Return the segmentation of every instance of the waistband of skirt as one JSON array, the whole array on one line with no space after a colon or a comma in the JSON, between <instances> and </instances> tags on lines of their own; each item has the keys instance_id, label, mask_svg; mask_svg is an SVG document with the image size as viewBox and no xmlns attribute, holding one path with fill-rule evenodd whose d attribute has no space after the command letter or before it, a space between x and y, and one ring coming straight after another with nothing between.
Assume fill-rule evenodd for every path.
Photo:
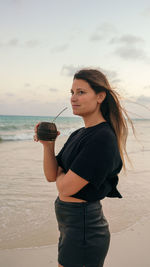
<instances>
[{"instance_id":1,"label":"waistband of skirt","mask_svg":"<svg viewBox=\"0 0 150 267\"><path fill-rule=\"evenodd\" d=\"M102 206L100 200L93 201L87 202L89 201L85 202L68 202L60 200L59 196L58 196L55 201L55 204L60 204L65 206L69 206L74 207L72 206L79 207L88 207L86 206L90 207L95 206L93 207L97 206L101 207Z\"/></svg>"}]
</instances>

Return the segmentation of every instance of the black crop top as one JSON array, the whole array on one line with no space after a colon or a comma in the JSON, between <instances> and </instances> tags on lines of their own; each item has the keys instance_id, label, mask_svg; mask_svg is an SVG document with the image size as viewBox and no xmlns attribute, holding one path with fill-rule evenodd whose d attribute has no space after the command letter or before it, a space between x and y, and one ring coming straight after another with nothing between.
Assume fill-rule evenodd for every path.
<instances>
[{"instance_id":1,"label":"black crop top","mask_svg":"<svg viewBox=\"0 0 150 267\"><path fill-rule=\"evenodd\" d=\"M89 182L88 184L75 194L70 196L88 201L102 200L105 197L114 197L123 198L119 192L116 187L118 183L118 174L122 167L122 162L119 151L117 143L117 139L115 134L108 122L103 122L94 126L86 128L83 127L73 132L68 139L61 150L56 157L59 166L62 167L65 173L70 169L78 175Z\"/></svg>"}]
</instances>

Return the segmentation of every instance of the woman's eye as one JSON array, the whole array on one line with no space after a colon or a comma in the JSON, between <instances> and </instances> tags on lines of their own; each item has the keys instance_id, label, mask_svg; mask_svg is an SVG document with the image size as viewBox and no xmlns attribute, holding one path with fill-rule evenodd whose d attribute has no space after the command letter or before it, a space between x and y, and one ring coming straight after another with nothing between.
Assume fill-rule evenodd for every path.
<instances>
[{"instance_id":1,"label":"woman's eye","mask_svg":"<svg viewBox=\"0 0 150 267\"><path fill-rule=\"evenodd\" d=\"M81 95L85 93L83 91L79 91L79 95Z\"/></svg>"},{"instance_id":2,"label":"woman's eye","mask_svg":"<svg viewBox=\"0 0 150 267\"><path fill-rule=\"evenodd\" d=\"M70 91L71 95L78 94L76 95L80 95L84 94L84 91L80 90L82 91L79 91L75 93L72 91Z\"/></svg>"}]
</instances>

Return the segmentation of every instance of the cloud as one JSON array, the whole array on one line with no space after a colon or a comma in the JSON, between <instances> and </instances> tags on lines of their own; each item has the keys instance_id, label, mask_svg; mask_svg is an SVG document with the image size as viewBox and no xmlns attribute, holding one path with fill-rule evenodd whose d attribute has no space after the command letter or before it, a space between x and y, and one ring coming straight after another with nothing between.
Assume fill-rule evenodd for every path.
<instances>
[{"instance_id":1,"label":"cloud","mask_svg":"<svg viewBox=\"0 0 150 267\"><path fill-rule=\"evenodd\" d=\"M25 0L9 0L11 3L13 7L18 9L22 8L24 3L25 3Z\"/></svg>"},{"instance_id":2,"label":"cloud","mask_svg":"<svg viewBox=\"0 0 150 267\"><path fill-rule=\"evenodd\" d=\"M104 24L101 24L91 36L90 39L90 41L99 41L104 40L111 36L111 35L116 33L117 31L115 27L111 24L107 23L102 23Z\"/></svg>"},{"instance_id":3,"label":"cloud","mask_svg":"<svg viewBox=\"0 0 150 267\"><path fill-rule=\"evenodd\" d=\"M24 0L10 0L13 2L11 3L19 4Z\"/></svg>"},{"instance_id":4,"label":"cloud","mask_svg":"<svg viewBox=\"0 0 150 267\"><path fill-rule=\"evenodd\" d=\"M144 42L145 41L141 38L140 37L128 34L127 34L125 35L124 35L118 38L119 37L115 37L110 40L111 45L112 44L116 44L114 43L119 44L122 43L120 44L132 45L139 44L139 43L143 44Z\"/></svg>"},{"instance_id":5,"label":"cloud","mask_svg":"<svg viewBox=\"0 0 150 267\"><path fill-rule=\"evenodd\" d=\"M126 98L125 101L127 103L133 106L134 104L139 107L141 106L142 107L145 109L149 110L150 111L150 96L148 96L141 94L143 95L141 95L137 97L134 96L130 96L130 98ZM148 114L150 117L150 113Z\"/></svg>"},{"instance_id":6,"label":"cloud","mask_svg":"<svg viewBox=\"0 0 150 267\"><path fill-rule=\"evenodd\" d=\"M34 40L23 41L21 44L18 38L13 38L7 41L1 42L0 41L0 46L3 47L19 47L17 46L23 47L25 46L29 48L34 48L36 47L41 43L37 40L32 39Z\"/></svg>"},{"instance_id":7,"label":"cloud","mask_svg":"<svg viewBox=\"0 0 150 267\"><path fill-rule=\"evenodd\" d=\"M105 74L108 78L112 80L116 79L118 75L116 71L108 70L102 68L98 68L99 70Z\"/></svg>"},{"instance_id":8,"label":"cloud","mask_svg":"<svg viewBox=\"0 0 150 267\"><path fill-rule=\"evenodd\" d=\"M116 44L118 47L114 50L114 54L115 54L123 59L128 60L141 60L149 62L149 59L145 52L143 48L143 46L145 42L143 39L138 36L130 35L131 34L127 34L125 35L120 36L122 37L117 37L113 38L110 40L110 44Z\"/></svg>"},{"instance_id":9,"label":"cloud","mask_svg":"<svg viewBox=\"0 0 150 267\"><path fill-rule=\"evenodd\" d=\"M75 25L77 26L72 27L70 32L68 36L69 38L67 39L71 41L77 38L79 39L79 38L83 33L83 29L79 28L81 27L79 26Z\"/></svg>"},{"instance_id":10,"label":"cloud","mask_svg":"<svg viewBox=\"0 0 150 267\"><path fill-rule=\"evenodd\" d=\"M65 65L62 67L61 74L68 76L73 76L77 71L81 69L87 68L89 68L87 69L92 68L93 70L94 68L94 67L81 66L76 67L72 65ZM112 79L116 78L118 74L117 73L117 72L109 70L103 69L98 67L96 68L95 69L97 69L101 71L110 78Z\"/></svg>"},{"instance_id":11,"label":"cloud","mask_svg":"<svg viewBox=\"0 0 150 267\"><path fill-rule=\"evenodd\" d=\"M97 33L95 33L91 35L90 40L91 41L100 41L104 39L104 38L103 34Z\"/></svg>"},{"instance_id":12,"label":"cloud","mask_svg":"<svg viewBox=\"0 0 150 267\"><path fill-rule=\"evenodd\" d=\"M49 88L49 91L52 92L57 92L59 90L55 88Z\"/></svg>"},{"instance_id":13,"label":"cloud","mask_svg":"<svg viewBox=\"0 0 150 267\"><path fill-rule=\"evenodd\" d=\"M117 48L114 53L124 59L129 60L145 60L147 59L147 55L146 55L145 51L139 48L126 46L122 46L122 47Z\"/></svg>"},{"instance_id":14,"label":"cloud","mask_svg":"<svg viewBox=\"0 0 150 267\"><path fill-rule=\"evenodd\" d=\"M145 8L147 9L143 10L141 14L145 17L150 18L150 8Z\"/></svg>"},{"instance_id":15,"label":"cloud","mask_svg":"<svg viewBox=\"0 0 150 267\"><path fill-rule=\"evenodd\" d=\"M18 46L19 42L20 41L16 38L13 39L12 39L8 42L8 46Z\"/></svg>"},{"instance_id":16,"label":"cloud","mask_svg":"<svg viewBox=\"0 0 150 267\"><path fill-rule=\"evenodd\" d=\"M9 92L5 94L5 96L10 97L14 97L16 95L12 93L10 93Z\"/></svg>"},{"instance_id":17,"label":"cloud","mask_svg":"<svg viewBox=\"0 0 150 267\"><path fill-rule=\"evenodd\" d=\"M150 104L150 96L141 95L137 98L137 102L141 103Z\"/></svg>"},{"instance_id":18,"label":"cloud","mask_svg":"<svg viewBox=\"0 0 150 267\"><path fill-rule=\"evenodd\" d=\"M32 85L29 83L25 83L24 86L26 87L30 87Z\"/></svg>"},{"instance_id":19,"label":"cloud","mask_svg":"<svg viewBox=\"0 0 150 267\"><path fill-rule=\"evenodd\" d=\"M137 97L133 96L131 96L131 97L124 100L124 104L126 109L132 119L133 118L143 119L145 118L150 119L150 97L145 95L141 95Z\"/></svg>"},{"instance_id":20,"label":"cloud","mask_svg":"<svg viewBox=\"0 0 150 267\"><path fill-rule=\"evenodd\" d=\"M150 85L147 85L146 87L145 85L143 89L146 90L150 90Z\"/></svg>"},{"instance_id":21,"label":"cloud","mask_svg":"<svg viewBox=\"0 0 150 267\"><path fill-rule=\"evenodd\" d=\"M25 42L25 45L29 48L34 48L38 46L39 46L39 41L37 40L32 39L34 40L29 40Z\"/></svg>"},{"instance_id":22,"label":"cloud","mask_svg":"<svg viewBox=\"0 0 150 267\"><path fill-rule=\"evenodd\" d=\"M87 68L90 69L90 68L94 69L94 68L94 67L89 67L91 66L87 67L82 65L83 66L80 66L76 67L72 65L64 65L62 68L61 73L64 75L69 76L73 76L76 72L77 71L81 69ZM109 79L116 79L118 75L116 71L108 70L102 68L96 67L98 68L95 67L95 69L97 69L99 70L109 77ZM119 79L118 81L120 81Z\"/></svg>"},{"instance_id":23,"label":"cloud","mask_svg":"<svg viewBox=\"0 0 150 267\"><path fill-rule=\"evenodd\" d=\"M121 79L119 79L115 78L117 79L112 79L111 83L112 82L114 84L118 84L122 82Z\"/></svg>"},{"instance_id":24,"label":"cloud","mask_svg":"<svg viewBox=\"0 0 150 267\"><path fill-rule=\"evenodd\" d=\"M76 71L82 68L81 66L75 67L72 65L64 65L61 70L61 74L67 76L75 76L73 75L77 72Z\"/></svg>"},{"instance_id":25,"label":"cloud","mask_svg":"<svg viewBox=\"0 0 150 267\"><path fill-rule=\"evenodd\" d=\"M114 85L115 85L121 82L121 81L118 77L118 73L115 71L110 70L97 67L87 66L89 67L85 66L82 66L84 65L76 67L72 65L65 65L62 67L61 74L66 76L73 77L76 72L81 69L87 68L90 69L90 68L92 69L96 69L100 71L106 75L106 76L113 86Z\"/></svg>"},{"instance_id":26,"label":"cloud","mask_svg":"<svg viewBox=\"0 0 150 267\"><path fill-rule=\"evenodd\" d=\"M104 73L104 76L105 74L112 87L117 86L122 82L122 81L123 80L119 79L118 74L116 71L114 71L106 69L100 68L96 68L99 70L103 73Z\"/></svg>"},{"instance_id":27,"label":"cloud","mask_svg":"<svg viewBox=\"0 0 150 267\"><path fill-rule=\"evenodd\" d=\"M0 102L0 114L9 114L24 115L28 115L53 116L55 117L60 111L64 109L64 107L68 106L69 107L68 110L63 113L64 116L70 115L71 114L72 116L72 112L70 107L70 103L69 99L66 99L66 97L62 98L63 97L56 99L52 99L49 101L45 101L45 99L38 99L22 98L18 97L18 99L15 98L12 102L12 99L6 98L2 101L1 99Z\"/></svg>"},{"instance_id":28,"label":"cloud","mask_svg":"<svg viewBox=\"0 0 150 267\"><path fill-rule=\"evenodd\" d=\"M19 40L17 38L13 38L11 39L6 42L0 42L0 46L3 47L9 46L10 47L17 47L19 44Z\"/></svg>"},{"instance_id":29,"label":"cloud","mask_svg":"<svg viewBox=\"0 0 150 267\"><path fill-rule=\"evenodd\" d=\"M45 90L43 91L47 92L47 90L52 92L56 91L54 92L59 91L58 89L54 87L50 87L50 85L46 84L41 84L37 86L36 89L36 90L40 91L43 90L41 91Z\"/></svg>"},{"instance_id":30,"label":"cloud","mask_svg":"<svg viewBox=\"0 0 150 267\"><path fill-rule=\"evenodd\" d=\"M52 53L59 53L60 51L60 53L65 51L69 48L69 44L63 44L65 45L61 45L53 47L51 50Z\"/></svg>"}]
</instances>

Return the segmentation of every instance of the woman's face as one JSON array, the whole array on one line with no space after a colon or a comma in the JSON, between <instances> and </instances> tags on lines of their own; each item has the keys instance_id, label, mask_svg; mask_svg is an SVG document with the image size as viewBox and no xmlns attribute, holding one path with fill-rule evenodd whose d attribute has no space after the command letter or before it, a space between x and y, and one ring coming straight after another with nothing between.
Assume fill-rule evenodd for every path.
<instances>
[{"instance_id":1,"label":"woman's face","mask_svg":"<svg viewBox=\"0 0 150 267\"><path fill-rule=\"evenodd\" d=\"M81 79L74 79L72 86L71 93L71 103L73 111L73 114L78 115L84 117L89 115L93 113L100 113L100 102L102 102L100 99L100 94L101 93L97 94L95 92L90 86L87 82Z\"/></svg>"}]
</instances>

